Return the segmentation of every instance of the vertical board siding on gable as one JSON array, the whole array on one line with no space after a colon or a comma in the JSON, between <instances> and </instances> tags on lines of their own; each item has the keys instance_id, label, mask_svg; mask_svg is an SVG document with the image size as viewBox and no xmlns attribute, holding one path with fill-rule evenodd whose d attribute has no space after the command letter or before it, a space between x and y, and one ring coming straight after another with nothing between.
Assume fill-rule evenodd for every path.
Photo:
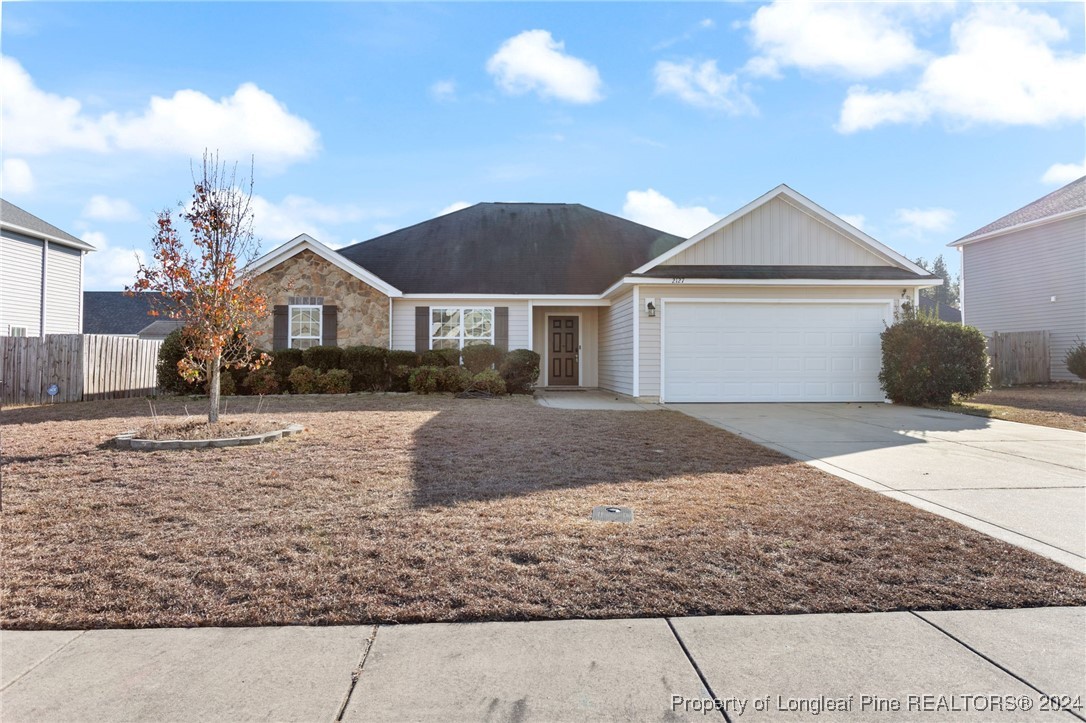
<instances>
[{"instance_id":1,"label":"vertical board siding on gable","mask_svg":"<svg viewBox=\"0 0 1086 723\"><path fill-rule=\"evenodd\" d=\"M25 327L27 336L40 336L42 241L6 232L0 239L0 335L9 335L11 326Z\"/></svg>"},{"instance_id":2,"label":"vertical board siding on gable","mask_svg":"<svg viewBox=\"0 0 1086 723\"><path fill-rule=\"evenodd\" d=\"M633 301L633 292L630 290L614 299L610 307L600 307L598 314L599 336L598 387L628 395L633 395Z\"/></svg>"},{"instance_id":3,"label":"vertical board siding on gable","mask_svg":"<svg viewBox=\"0 0 1086 723\"><path fill-rule=\"evenodd\" d=\"M530 341L528 337L528 301L492 299L470 299L436 300L394 298L392 312L392 348L402 350L415 350L415 308L420 307L492 307L503 306L509 308L509 349L530 348Z\"/></svg>"},{"instance_id":4,"label":"vertical board siding on gable","mask_svg":"<svg viewBox=\"0 0 1086 723\"><path fill-rule=\"evenodd\" d=\"M46 265L46 334L73 334L80 332L81 291L80 293L81 254L79 250L50 243L48 251L48 257Z\"/></svg>"},{"instance_id":5,"label":"vertical board siding on gable","mask_svg":"<svg viewBox=\"0 0 1086 723\"><path fill-rule=\"evenodd\" d=\"M668 260L662 265L804 265L887 266L891 264L816 218L781 199L777 198L743 216Z\"/></svg>"},{"instance_id":6,"label":"vertical board siding on gable","mask_svg":"<svg viewBox=\"0 0 1086 723\"><path fill-rule=\"evenodd\" d=\"M824 299L853 299L901 301L901 288L888 287L796 287L710 286L657 285L640 287L641 300L655 299L658 310L656 317L641 316L639 333L640 343L640 372L639 395L644 398L658 398L660 394L661 368L661 321L667 313L667 307L661 304L661 299Z\"/></svg>"},{"instance_id":7,"label":"vertical board siding on gable","mask_svg":"<svg viewBox=\"0 0 1086 723\"><path fill-rule=\"evenodd\" d=\"M966 245L962 250L965 323L979 328L988 337L994 332L1050 331L1051 376L1053 380L1077 380L1066 368L1063 357L1078 337L1086 340L1086 216L1078 216Z\"/></svg>"}]
</instances>

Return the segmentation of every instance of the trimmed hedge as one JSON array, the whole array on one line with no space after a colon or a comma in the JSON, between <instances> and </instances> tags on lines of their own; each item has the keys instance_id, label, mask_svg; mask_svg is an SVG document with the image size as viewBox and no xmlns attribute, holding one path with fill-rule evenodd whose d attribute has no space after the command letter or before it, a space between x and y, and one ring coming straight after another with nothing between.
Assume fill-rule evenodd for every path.
<instances>
[{"instance_id":1,"label":"trimmed hedge","mask_svg":"<svg viewBox=\"0 0 1086 723\"><path fill-rule=\"evenodd\" d=\"M1064 361L1068 371L1082 379L1086 379L1086 344L1079 338L1076 345L1069 349L1065 356Z\"/></svg>"},{"instance_id":2,"label":"trimmed hedge","mask_svg":"<svg viewBox=\"0 0 1086 723\"><path fill-rule=\"evenodd\" d=\"M176 329L167 336L160 347L158 355L157 368L159 388L166 393L175 394L193 394L197 392L198 386L182 378L177 367L178 363L184 358L186 351L183 335L183 329Z\"/></svg>"},{"instance_id":3,"label":"trimmed hedge","mask_svg":"<svg viewBox=\"0 0 1086 723\"><path fill-rule=\"evenodd\" d=\"M425 352L421 355L421 365L426 366L447 367L460 365L461 355L461 351L458 349L432 349Z\"/></svg>"},{"instance_id":4,"label":"trimmed hedge","mask_svg":"<svg viewBox=\"0 0 1086 723\"><path fill-rule=\"evenodd\" d=\"M465 391L470 388L473 380L473 376L466 368L458 366L448 366L440 370L439 389L444 392L459 393Z\"/></svg>"},{"instance_id":5,"label":"trimmed hedge","mask_svg":"<svg viewBox=\"0 0 1086 723\"><path fill-rule=\"evenodd\" d=\"M236 395L237 390L237 386L233 375L226 368L220 371L219 389L220 395L224 397ZM209 395L211 388L211 382L209 378L202 386L203 392Z\"/></svg>"},{"instance_id":6,"label":"trimmed hedge","mask_svg":"<svg viewBox=\"0 0 1086 723\"><path fill-rule=\"evenodd\" d=\"M358 345L344 348L342 355L342 368L351 373L352 381L351 385L352 391L380 391L388 388L388 359L389 351L381 347Z\"/></svg>"},{"instance_id":7,"label":"trimmed hedge","mask_svg":"<svg viewBox=\"0 0 1086 723\"><path fill-rule=\"evenodd\" d=\"M409 381L411 371L419 366L419 355L412 351L404 350L390 350L387 355L387 365L388 375L387 390L395 392L410 392Z\"/></svg>"},{"instance_id":8,"label":"trimmed hedge","mask_svg":"<svg viewBox=\"0 0 1086 723\"><path fill-rule=\"evenodd\" d=\"M322 372L343 368L343 349L337 346L324 345L310 347L303 350L302 355L304 365Z\"/></svg>"},{"instance_id":9,"label":"trimmed hedge","mask_svg":"<svg viewBox=\"0 0 1086 723\"><path fill-rule=\"evenodd\" d=\"M282 349L272 352L273 359L270 368L275 372L279 379L280 388L285 390L290 387L289 380L290 375L294 368L298 367L303 365L303 353L301 349L288 348L290 349Z\"/></svg>"},{"instance_id":10,"label":"trimmed hedge","mask_svg":"<svg viewBox=\"0 0 1086 723\"><path fill-rule=\"evenodd\" d=\"M472 381L471 389L497 395L501 395L506 393L506 385L504 380L496 370L490 369L486 369L475 375Z\"/></svg>"},{"instance_id":11,"label":"trimmed hedge","mask_svg":"<svg viewBox=\"0 0 1086 723\"><path fill-rule=\"evenodd\" d=\"M514 349L506 355L497 369L505 382L508 393L513 394L532 394L532 385L537 381L540 371L540 354L527 349Z\"/></svg>"},{"instance_id":12,"label":"trimmed hedge","mask_svg":"<svg viewBox=\"0 0 1086 723\"><path fill-rule=\"evenodd\" d=\"M263 367L249 372L242 386L247 390L249 394L260 395L270 395L279 393L280 388L278 375L272 369L267 367Z\"/></svg>"},{"instance_id":13,"label":"trimmed hedge","mask_svg":"<svg viewBox=\"0 0 1086 723\"><path fill-rule=\"evenodd\" d=\"M345 394L351 392L351 373L344 369L333 369L321 374L319 379L318 386L321 393L334 394Z\"/></svg>"},{"instance_id":14,"label":"trimmed hedge","mask_svg":"<svg viewBox=\"0 0 1086 723\"><path fill-rule=\"evenodd\" d=\"M292 369L289 376L289 380L292 392L298 394L311 394L319 391L320 372L303 364Z\"/></svg>"},{"instance_id":15,"label":"trimmed hedge","mask_svg":"<svg viewBox=\"0 0 1086 723\"><path fill-rule=\"evenodd\" d=\"M436 392L438 390L441 377L442 367L430 366L420 366L411 372L409 378L409 384L410 390L418 394L428 394Z\"/></svg>"},{"instance_id":16,"label":"trimmed hedge","mask_svg":"<svg viewBox=\"0 0 1086 723\"><path fill-rule=\"evenodd\" d=\"M889 399L896 403L915 405L949 405L955 395L967 398L988 388L989 371L985 336L974 327L941 321L934 317L907 312L882 333L882 368L878 378Z\"/></svg>"},{"instance_id":17,"label":"trimmed hedge","mask_svg":"<svg viewBox=\"0 0 1086 723\"><path fill-rule=\"evenodd\" d=\"M473 375L495 367L500 364L505 354L502 349L492 344L485 343L463 347L462 353L463 364Z\"/></svg>"}]
</instances>

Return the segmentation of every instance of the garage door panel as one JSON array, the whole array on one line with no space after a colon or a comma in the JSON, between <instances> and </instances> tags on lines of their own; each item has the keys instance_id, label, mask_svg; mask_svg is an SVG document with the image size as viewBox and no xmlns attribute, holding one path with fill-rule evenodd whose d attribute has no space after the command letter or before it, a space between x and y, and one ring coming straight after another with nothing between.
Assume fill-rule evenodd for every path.
<instances>
[{"instance_id":1,"label":"garage door panel","mask_svg":"<svg viewBox=\"0 0 1086 723\"><path fill-rule=\"evenodd\" d=\"M881 361L881 338L887 303L751 303L741 302L697 303L669 302L664 311L664 396L667 401L743 402L768 401L881 401L884 397L877 379Z\"/></svg>"}]
</instances>

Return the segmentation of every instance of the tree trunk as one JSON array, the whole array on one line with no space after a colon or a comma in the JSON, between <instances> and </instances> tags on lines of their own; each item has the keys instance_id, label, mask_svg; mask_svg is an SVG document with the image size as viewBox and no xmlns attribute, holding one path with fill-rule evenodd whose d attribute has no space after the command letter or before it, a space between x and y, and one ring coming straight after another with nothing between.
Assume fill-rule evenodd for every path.
<instances>
[{"instance_id":1,"label":"tree trunk","mask_svg":"<svg viewBox=\"0 0 1086 723\"><path fill-rule=\"evenodd\" d=\"M221 355L217 355L214 360L210 376L209 391L210 408L209 411L209 423L215 423L219 421L220 394L221 362Z\"/></svg>"}]
</instances>

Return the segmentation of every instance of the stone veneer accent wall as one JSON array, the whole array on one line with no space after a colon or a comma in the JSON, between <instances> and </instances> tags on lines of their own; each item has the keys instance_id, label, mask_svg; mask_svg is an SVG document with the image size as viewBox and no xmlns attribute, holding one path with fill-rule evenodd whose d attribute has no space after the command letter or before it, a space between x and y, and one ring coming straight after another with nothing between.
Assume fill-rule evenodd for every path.
<instances>
[{"instance_id":1,"label":"stone veneer accent wall","mask_svg":"<svg viewBox=\"0 0 1086 723\"><path fill-rule=\"evenodd\" d=\"M263 332L257 343L257 347L270 349L272 345L272 308L277 305L287 305L288 297L309 296L323 297L325 305L338 306L337 344L341 347L356 345L368 345L388 348L389 342L389 296L308 250L304 250L256 277L254 283L267 298L268 316L256 324L256 330Z\"/></svg>"}]
</instances>

